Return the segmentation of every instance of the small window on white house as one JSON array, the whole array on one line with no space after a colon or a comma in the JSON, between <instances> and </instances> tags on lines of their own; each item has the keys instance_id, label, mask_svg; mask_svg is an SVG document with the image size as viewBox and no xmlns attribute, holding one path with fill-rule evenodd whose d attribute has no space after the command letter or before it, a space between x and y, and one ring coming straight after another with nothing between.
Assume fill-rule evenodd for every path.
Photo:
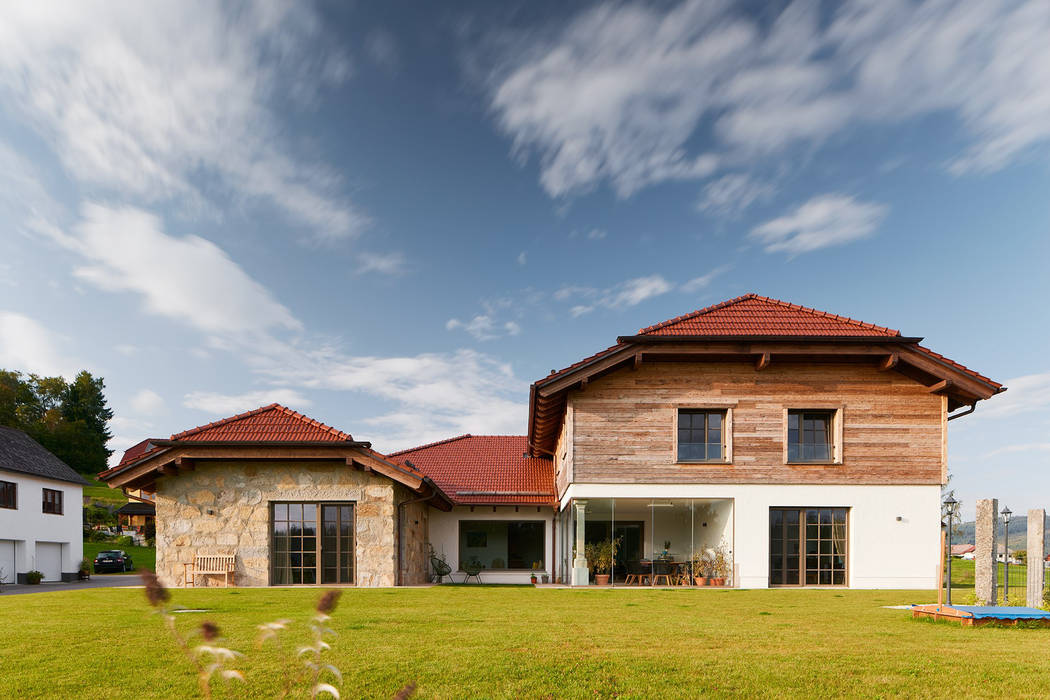
<instances>
[{"instance_id":1,"label":"small window on white house","mask_svg":"<svg viewBox=\"0 0 1050 700\"><path fill-rule=\"evenodd\" d=\"M678 414L677 439L677 461L682 462L725 462L726 426L726 411L715 409L679 409Z\"/></svg>"},{"instance_id":2,"label":"small window on white house","mask_svg":"<svg viewBox=\"0 0 1050 700\"><path fill-rule=\"evenodd\" d=\"M0 508L17 509L17 486L15 482L0 481Z\"/></svg>"},{"instance_id":3,"label":"small window on white house","mask_svg":"<svg viewBox=\"0 0 1050 700\"><path fill-rule=\"evenodd\" d=\"M787 461L798 463L829 463L835 460L835 447L833 441L835 433L835 410L788 410L787 447Z\"/></svg>"}]
</instances>

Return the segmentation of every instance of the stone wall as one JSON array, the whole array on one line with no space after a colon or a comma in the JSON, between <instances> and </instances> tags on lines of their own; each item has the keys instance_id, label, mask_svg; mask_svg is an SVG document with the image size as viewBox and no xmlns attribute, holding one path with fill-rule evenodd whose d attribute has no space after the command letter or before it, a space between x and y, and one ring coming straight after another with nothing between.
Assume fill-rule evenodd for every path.
<instances>
[{"instance_id":1,"label":"stone wall","mask_svg":"<svg viewBox=\"0 0 1050 700\"><path fill-rule=\"evenodd\" d=\"M418 585L426 582L429 563L427 550L429 517L430 507L423 503L409 503L402 508L402 531L404 539L402 554L402 568L401 585ZM397 490L397 498L399 503L418 498L417 494L399 486Z\"/></svg>"},{"instance_id":2,"label":"stone wall","mask_svg":"<svg viewBox=\"0 0 1050 700\"><path fill-rule=\"evenodd\" d=\"M980 605L996 605L998 600L997 585L998 518L998 499L979 499L976 503L975 544L975 595Z\"/></svg>"},{"instance_id":3,"label":"stone wall","mask_svg":"<svg viewBox=\"0 0 1050 700\"><path fill-rule=\"evenodd\" d=\"M356 583L360 586L394 586L397 557L395 530L395 483L387 478L347 467L344 463L234 461L226 462L198 462L194 471L161 478L157 483L157 573L166 586L184 586L184 564L191 563L196 554L236 553L236 586L268 586L270 581L269 502L274 501L351 501L356 503ZM199 576L196 585L219 585L223 577Z\"/></svg>"},{"instance_id":4,"label":"stone wall","mask_svg":"<svg viewBox=\"0 0 1050 700\"><path fill-rule=\"evenodd\" d=\"M1027 605L1031 607L1042 607L1045 582L1045 569L1043 562L1045 555L1045 525L1046 513L1044 509L1030 509L1027 516L1027 588L1026 593Z\"/></svg>"}]
</instances>

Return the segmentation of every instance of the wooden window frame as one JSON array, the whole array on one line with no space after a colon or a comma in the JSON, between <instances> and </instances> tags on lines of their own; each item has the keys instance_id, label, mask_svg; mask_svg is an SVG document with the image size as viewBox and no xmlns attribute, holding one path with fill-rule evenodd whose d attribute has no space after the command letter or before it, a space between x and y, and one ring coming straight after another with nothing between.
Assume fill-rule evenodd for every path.
<instances>
[{"instance_id":1,"label":"wooden window frame","mask_svg":"<svg viewBox=\"0 0 1050 700\"><path fill-rule=\"evenodd\" d=\"M9 506L0 499L0 508L17 510L18 506L18 500L17 495L18 491L17 486L18 486L17 482L12 482L0 480L0 492L9 489L11 496L11 503Z\"/></svg>"},{"instance_id":2,"label":"wooden window frame","mask_svg":"<svg viewBox=\"0 0 1050 700\"><path fill-rule=\"evenodd\" d=\"M64 515L64 492L56 489L42 488L42 513L47 514L60 515ZM49 499L47 494L55 494L56 496ZM48 510L49 505L58 509L55 510Z\"/></svg>"},{"instance_id":3,"label":"wooden window frame","mask_svg":"<svg viewBox=\"0 0 1050 700\"><path fill-rule=\"evenodd\" d=\"M291 586L356 586L358 575L357 546L357 533L358 505L356 501L341 500L337 501L315 500L277 500L268 502L269 555L269 586ZM315 563L316 579L315 583L275 583L275 542L274 523L275 505L316 505ZM351 506L352 521L351 530L353 539L352 560L353 580L349 582L329 583L321 583L323 574L322 546L323 506ZM337 542L341 536L337 534Z\"/></svg>"},{"instance_id":4,"label":"wooden window frame","mask_svg":"<svg viewBox=\"0 0 1050 700\"><path fill-rule=\"evenodd\" d=\"M782 413L782 452L784 465L801 466L840 465L844 462L843 440L845 411L843 405L820 402L808 402L802 408L790 407L784 407ZM824 412L831 413L832 422L830 433L832 443L830 447L830 459L819 461L794 461L789 459L789 414L796 412Z\"/></svg>"},{"instance_id":5,"label":"wooden window frame","mask_svg":"<svg viewBox=\"0 0 1050 700\"><path fill-rule=\"evenodd\" d=\"M768 581L767 585L771 588L849 588L852 570L851 563L852 537L852 508L848 506L769 506L767 520L767 553ZM844 579L844 584L805 584L806 567L805 562L807 555L805 549L806 512L811 510L844 510L846 518L845 525L846 530L844 539L846 548L844 556L845 560ZM772 584L772 568L768 565L772 556L771 547L772 541L768 534L769 526L769 516L774 511L795 511L799 513L799 584Z\"/></svg>"},{"instance_id":6,"label":"wooden window frame","mask_svg":"<svg viewBox=\"0 0 1050 700\"><path fill-rule=\"evenodd\" d=\"M672 463L683 465L733 465L733 421L734 403L730 404L725 403L717 404L710 403L698 404L682 404L674 406L673 417L673 426ZM723 414L722 438L723 458L719 460L680 460L679 455L679 419L681 411L716 412Z\"/></svg>"}]
</instances>

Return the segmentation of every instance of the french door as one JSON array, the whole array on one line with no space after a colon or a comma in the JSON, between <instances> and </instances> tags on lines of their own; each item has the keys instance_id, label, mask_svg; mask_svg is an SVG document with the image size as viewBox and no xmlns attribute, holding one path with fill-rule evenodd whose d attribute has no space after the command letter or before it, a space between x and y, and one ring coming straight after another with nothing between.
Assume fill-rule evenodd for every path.
<instances>
[{"instance_id":1,"label":"french door","mask_svg":"<svg viewBox=\"0 0 1050 700\"><path fill-rule=\"evenodd\" d=\"M322 584L354 584L354 503L271 503L271 585Z\"/></svg>"},{"instance_id":2,"label":"french door","mask_svg":"<svg viewBox=\"0 0 1050 700\"><path fill-rule=\"evenodd\" d=\"M771 508L769 517L770 537L770 586L846 586L848 581L848 508Z\"/></svg>"}]
</instances>

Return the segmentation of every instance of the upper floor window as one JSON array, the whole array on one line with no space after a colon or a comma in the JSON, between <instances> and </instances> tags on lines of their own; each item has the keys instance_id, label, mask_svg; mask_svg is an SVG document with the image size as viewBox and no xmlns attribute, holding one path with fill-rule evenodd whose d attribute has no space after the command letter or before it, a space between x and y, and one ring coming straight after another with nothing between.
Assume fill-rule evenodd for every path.
<instances>
[{"instance_id":1,"label":"upper floor window","mask_svg":"<svg viewBox=\"0 0 1050 700\"><path fill-rule=\"evenodd\" d=\"M678 462L718 462L725 461L726 410L698 409L680 409L678 413L677 440Z\"/></svg>"},{"instance_id":2,"label":"upper floor window","mask_svg":"<svg viewBox=\"0 0 1050 700\"><path fill-rule=\"evenodd\" d=\"M17 508L17 501L16 497L17 489L16 482L0 481L0 508L6 508L13 509Z\"/></svg>"},{"instance_id":3,"label":"upper floor window","mask_svg":"<svg viewBox=\"0 0 1050 700\"><path fill-rule=\"evenodd\" d=\"M832 462L836 453L833 444L835 410L788 410L788 427L787 462Z\"/></svg>"},{"instance_id":4,"label":"upper floor window","mask_svg":"<svg viewBox=\"0 0 1050 700\"><path fill-rule=\"evenodd\" d=\"M44 488L42 490L43 494L42 509L42 513L63 514L63 495L62 491Z\"/></svg>"}]
</instances>

